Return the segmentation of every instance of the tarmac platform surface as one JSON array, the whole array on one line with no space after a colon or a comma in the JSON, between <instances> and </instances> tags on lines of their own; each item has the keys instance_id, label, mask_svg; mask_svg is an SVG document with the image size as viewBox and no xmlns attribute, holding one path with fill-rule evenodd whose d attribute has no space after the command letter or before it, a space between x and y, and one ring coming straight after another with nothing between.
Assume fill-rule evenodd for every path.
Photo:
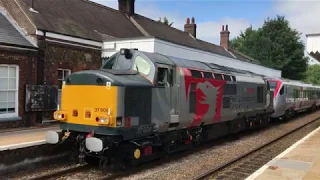
<instances>
[{"instance_id":1,"label":"tarmac platform surface","mask_svg":"<svg viewBox=\"0 0 320 180\"><path fill-rule=\"evenodd\" d=\"M59 126L55 124L56 125L51 125L43 127L19 128L8 130L0 130L0 151L10 150L19 148L23 148L45 144L46 144L45 137L46 132L50 130L56 131L60 131Z\"/></svg>"},{"instance_id":2,"label":"tarmac platform surface","mask_svg":"<svg viewBox=\"0 0 320 180\"><path fill-rule=\"evenodd\" d=\"M247 180L283 180L320 180L320 126L316 129L303 138L294 144L282 153L272 160L270 161L246 179Z\"/></svg>"}]
</instances>

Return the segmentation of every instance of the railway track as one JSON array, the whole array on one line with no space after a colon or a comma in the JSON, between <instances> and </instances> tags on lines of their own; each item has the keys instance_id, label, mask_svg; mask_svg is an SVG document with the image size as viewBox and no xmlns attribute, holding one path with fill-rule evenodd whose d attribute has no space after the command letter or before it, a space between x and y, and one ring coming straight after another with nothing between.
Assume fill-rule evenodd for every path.
<instances>
[{"instance_id":1,"label":"railway track","mask_svg":"<svg viewBox=\"0 0 320 180\"><path fill-rule=\"evenodd\" d=\"M61 170L53 173L42 175L31 179L33 180L37 180L50 179L54 179L66 176L67 175L72 174L77 172L81 172L85 170L87 170L93 167L89 166L91 165L86 164L84 165L78 165L72 166L66 169Z\"/></svg>"},{"instance_id":2,"label":"railway track","mask_svg":"<svg viewBox=\"0 0 320 180\"><path fill-rule=\"evenodd\" d=\"M253 173L262 166L267 163L283 151L288 148L288 143L284 142L289 140L291 136L309 128L312 129L308 131L311 131L320 126L320 119L317 118L297 128L292 130L285 134L275 139L260 146L225 163L206 172L195 177L194 179L198 180L209 179L245 179Z\"/></svg>"}]
</instances>

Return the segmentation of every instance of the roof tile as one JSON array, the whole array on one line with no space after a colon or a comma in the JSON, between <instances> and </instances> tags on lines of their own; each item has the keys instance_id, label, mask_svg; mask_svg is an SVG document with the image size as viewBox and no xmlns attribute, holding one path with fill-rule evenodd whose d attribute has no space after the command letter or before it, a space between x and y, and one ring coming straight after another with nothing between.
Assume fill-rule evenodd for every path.
<instances>
[{"instance_id":1,"label":"roof tile","mask_svg":"<svg viewBox=\"0 0 320 180\"><path fill-rule=\"evenodd\" d=\"M108 36L112 37L125 38L144 36L128 19L124 14L118 11L89 1L81 0L46 0L34 1L34 5L33 9L39 13L28 11L31 6L31 1L17 0L23 9L36 25L38 29L46 30L57 33L99 41L105 40Z\"/></svg>"},{"instance_id":2,"label":"roof tile","mask_svg":"<svg viewBox=\"0 0 320 180\"><path fill-rule=\"evenodd\" d=\"M29 47L34 47L30 42L26 40L24 36L15 28L7 18L6 16L1 13L0 14L0 25L1 23L0 30L0 43L4 43L8 44L24 46Z\"/></svg>"}]
</instances>

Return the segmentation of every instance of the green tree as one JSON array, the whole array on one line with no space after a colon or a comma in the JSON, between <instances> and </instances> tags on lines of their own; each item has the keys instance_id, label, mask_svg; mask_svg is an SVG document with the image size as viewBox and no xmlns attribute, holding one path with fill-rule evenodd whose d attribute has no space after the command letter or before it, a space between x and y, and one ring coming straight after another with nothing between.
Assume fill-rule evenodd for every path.
<instances>
[{"instance_id":1,"label":"green tree","mask_svg":"<svg viewBox=\"0 0 320 180\"><path fill-rule=\"evenodd\" d=\"M311 65L309 66L308 67L306 72L306 76L304 80L305 82L315 84L320 85L320 65Z\"/></svg>"},{"instance_id":2,"label":"green tree","mask_svg":"<svg viewBox=\"0 0 320 180\"><path fill-rule=\"evenodd\" d=\"M282 70L282 76L286 78L298 80L304 79L306 68L307 70L307 57L304 57L304 45L300 38L300 33L296 30L291 28L288 21L286 20L284 16L277 16L273 19L268 18L264 23L262 27L256 30L252 29L252 26L249 27L237 37L230 41L230 47L235 49L252 57L260 61L262 65L272 68Z\"/></svg>"},{"instance_id":3,"label":"green tree","mask_svg":"<svg viewBox=\"0 0 320 180\"><path fill-rule=\"evenodd\" d=\"M165 24L169 26L172 26L173 22L169 23L168 19L165 17L163 18L163 22L161 18L159 18L158 22Z\"/></svg>"}]
</instances>

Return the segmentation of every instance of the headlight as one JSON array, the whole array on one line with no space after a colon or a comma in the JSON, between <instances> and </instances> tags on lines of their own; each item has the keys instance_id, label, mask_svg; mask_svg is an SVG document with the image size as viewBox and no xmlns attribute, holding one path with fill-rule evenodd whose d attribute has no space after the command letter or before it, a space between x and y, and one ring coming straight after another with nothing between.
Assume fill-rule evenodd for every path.
<instances>
[{"instance_id":1,"label":"headlight","mask_svg":"<svg viewBox=\"0 0 320 180\"><path fill-rule=\"evenodd\" d=\"M66 116L65 112L55 112L54 114L54 118L59 120L63 120L67 117Z\"/></svg>"},{"instance_id":2,"label":"headlight","mask_svg":"<svg viewBox=\"0 0 320 180\"><path fill-rule=\"evenodd\" d=\"M108 125L109 123L109 119L105 117L97 117L96 119L97 123L102 124Z\"/></svg>"}]
</instances>

